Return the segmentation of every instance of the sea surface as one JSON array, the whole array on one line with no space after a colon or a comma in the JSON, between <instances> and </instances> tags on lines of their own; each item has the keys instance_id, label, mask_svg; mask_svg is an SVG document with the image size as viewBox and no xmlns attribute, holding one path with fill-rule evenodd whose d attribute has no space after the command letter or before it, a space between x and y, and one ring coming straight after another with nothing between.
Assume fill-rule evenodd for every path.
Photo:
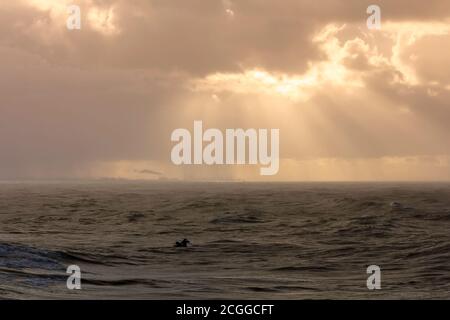
<instances>
[{"instance_id":1,"label":"sea surface","mask_svg":"<svg viewBox=\"0 0 450 320\"><path fill-rule=\"evenodd\" d=\"M5 299L249 299L414 299L450 299L450 184L410 183L171 183L117 182L32 182L10 183L0 183L0 298ZM65 272L69 265L78 265L81 271L81 290L69 290L66 285L69 274ZM381 269L381 290L367 290L368 265L378 265ZM175 248L174 242L184 238L190 239L192 246L185 248Z\"/></svg>"}]
</instances>

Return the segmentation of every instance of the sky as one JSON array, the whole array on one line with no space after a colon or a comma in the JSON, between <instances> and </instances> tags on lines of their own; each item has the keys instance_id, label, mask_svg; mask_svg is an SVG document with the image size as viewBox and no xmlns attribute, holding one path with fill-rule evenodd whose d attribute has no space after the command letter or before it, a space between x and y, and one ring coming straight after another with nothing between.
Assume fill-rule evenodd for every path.
<instances>
[{"instance_id":1,"label":"sky","mask_svg":"<svg viewBox=\"0 0 450 320\"><path fill-rule=\"evenodd\" d=\"M93 179L106 178L164 180L328 181L392 181L405 180L450 181L450 1L446 0L345 0L109 0L18 0L0 2L0 180L49 179ZM202 120L205 128L276 128L280 130L280 169L276 176L259 176L259 166L176 166L171 161L171 132L178 128L192 129L194 120ZM81 30L68 30L66 26L69 5L78 5L81 10ZM381 8L381 29L367 28L367 6L375 4Z\"/></svg>"}]
</instances>

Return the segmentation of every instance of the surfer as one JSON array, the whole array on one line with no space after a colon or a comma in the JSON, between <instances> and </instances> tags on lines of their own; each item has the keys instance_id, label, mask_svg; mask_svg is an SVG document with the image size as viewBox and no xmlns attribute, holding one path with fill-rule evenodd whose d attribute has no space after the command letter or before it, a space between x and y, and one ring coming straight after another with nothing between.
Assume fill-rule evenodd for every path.
<instances>
[{"instance_id":1,"label":"surfer","mask_svg":"<svg viewBox=\"0 0 450 320\"><path fill-rule=\"evenodd\" d=\"M181 241L176 241L175 246L176 247L188 247L189 243L190 244L192 243L187 239L186 238Z\"/></svg>"}]
</instances>

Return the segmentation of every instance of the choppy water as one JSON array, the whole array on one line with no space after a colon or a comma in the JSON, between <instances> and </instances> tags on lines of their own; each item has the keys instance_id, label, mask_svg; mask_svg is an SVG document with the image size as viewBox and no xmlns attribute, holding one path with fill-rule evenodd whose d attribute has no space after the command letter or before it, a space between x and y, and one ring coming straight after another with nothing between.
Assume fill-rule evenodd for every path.
<instances>
[{"instance_id":1,"label":"choppy water","mask_svg":"<svg viewBox=\"0 0 450 320\"><path fill-rule=\"evenodd\" d=\"M0 183L0 298L116 298L123 299L140 298L151 299L214 298L255 299L350 298L450 298L450 184L296 184L197 183L95 183ZM382 291L369 291L366 286L366 267L373 264L380 265L382 272ZM66 288L66 267L73 264L78 265L82 273L82 290L71 291ZM174 241L181 238L189 238L194 246L187 248L173 248ZM390 206L391 201L401 202L405 207L395 209Z\"/></svg>"}]
</instances>

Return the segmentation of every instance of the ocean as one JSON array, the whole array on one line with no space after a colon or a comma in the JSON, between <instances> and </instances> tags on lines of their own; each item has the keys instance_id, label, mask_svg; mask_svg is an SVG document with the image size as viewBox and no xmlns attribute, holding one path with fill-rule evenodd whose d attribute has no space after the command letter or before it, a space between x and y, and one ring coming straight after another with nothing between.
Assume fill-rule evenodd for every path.
<instances>
[{"instance_id":1,"label":"ocean","mask_svg":"<svg viewBox=\"0 0 450 320\"><path fill-rule=\"evenodd\" d=\"M199 183L95 181L91 182L0 182L0 298L5 299L403 299L450 299L450 184L440 183L255 183L235 182ZM381 290L369 290L366 283L369 276L366 271L369 265L378 265L381 271ZM70 265L79 266L81 273L81 290L68 290L66 283L69 275L66 271ZM186 238L192 243L187 247L173 247L176 241Z\"/></svg>"}]
</instances>

